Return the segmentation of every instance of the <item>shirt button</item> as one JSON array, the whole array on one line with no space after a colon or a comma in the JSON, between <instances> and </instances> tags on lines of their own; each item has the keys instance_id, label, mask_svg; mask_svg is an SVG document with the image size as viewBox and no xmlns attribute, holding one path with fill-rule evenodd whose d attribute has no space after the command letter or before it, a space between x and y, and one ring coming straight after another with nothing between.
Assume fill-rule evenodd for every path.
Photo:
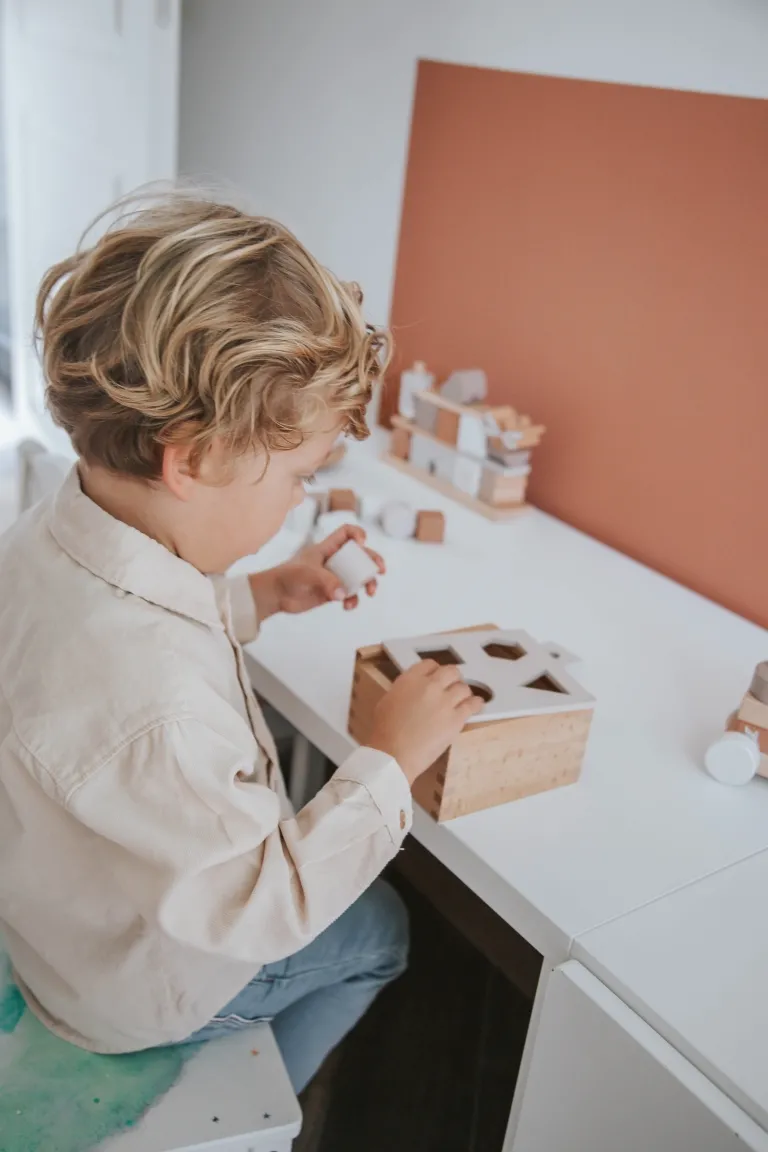
<instances>
[{"instance_id":1,"label":"shirt button","mask_svg":"<svg viewBox=\"0 0 768 1152\"><path fill-rule=\"evenodd\" d=\"M404 830L406 826L406 814L404 810L400 810L400 826L401 830Z\"/></svg>"}]
</instances>

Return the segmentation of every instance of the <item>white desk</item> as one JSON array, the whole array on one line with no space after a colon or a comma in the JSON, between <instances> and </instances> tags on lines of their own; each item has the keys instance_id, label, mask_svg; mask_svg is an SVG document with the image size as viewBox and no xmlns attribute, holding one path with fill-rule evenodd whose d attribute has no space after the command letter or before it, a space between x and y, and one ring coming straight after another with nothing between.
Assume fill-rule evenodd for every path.
<instances>
[{"instance_id":1,"label":"white desk","mask_svg":"<svg viewBox=\"0 0 768 1152\"><path fill-rule=\"evenodd\" d=\"M578 784L439 825L417 809L413 835L553 964L566 960L575 937L768 847L768 787L760 779L742 789L727 789L708 778L701 768L704 749L742 694L755 664L767 654L767 633L536 510L507 525L490 523L381 463L375 441L351 445L346 463L328 482L366 494L405 498L418 507L439 507L447 514L447 543L443 546L393 541L372 530L370 541L384 553L390 568L375 599L346 615L335 604L304 616L271 619L247 654L255 688L333 761L340 762L354 746L346 726L355 648L381 639L486 622L526 629L541 640L557 640L584 660L574 673L598 699L584 772ZM298 541L284 533L250 566L267 566L289 555Z\"/></svg>"},{"instance_id":2,"label":"white desk","mask_svg":"<svg viewBox=\"0 0 768 1152\"><path fill-rule=\"evenodd\" d=\"M768 922L764 911L768 892L768 853L763 852L584 936L575 943L573 955L763 1128L768 1129Z\"/></svg>"}]
</instances>

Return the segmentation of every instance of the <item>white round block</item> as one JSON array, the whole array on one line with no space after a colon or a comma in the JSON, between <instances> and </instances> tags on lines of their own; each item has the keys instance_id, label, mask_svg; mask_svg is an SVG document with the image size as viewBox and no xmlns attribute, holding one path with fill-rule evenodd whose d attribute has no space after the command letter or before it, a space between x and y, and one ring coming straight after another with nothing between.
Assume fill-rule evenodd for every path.
<instances>
[{"instance_id":1,"label":"white round block","mask_svg":"<svg viewBox=\"0 0 768 1152\"><path fill-rule=\"evenodd\" d=\"M721 783L732 785L743 785L753 778L759 766L761 754L756 740L745 733L737 732L727 732L709 747L705 755L705 765L710 775Z\"/></svg>"},{"instance_id":2,"label":"white round block","mask_svg":"<svg viewBox=\"0 0 768 1152\"><path fill-rule=\"evenodd\" d=\"M321 514L316 520L313 532L313 540L317 542L322 541L339 528L348 524L356 525L360 522L353 512L347 511L335 511Z\"/></svg>"},{"instance_id":3,"label":"white round block","mask_svg":"<svg viewBox=\"0 0 768 1152\"><path fill-rule=\"evenodd\" d=\"M377 565L363 548L351 539L326 562L326 567L339 578L350 595L356 595L369 581L377 579L379 573Z\"/></svg>"},{"instance_id":4,"label":"white round block","mask_svg":"<svg viewBox=\"0 0 768 1152\"><path fill-rule=\"evenodd\" d=\"M382 508L379 514L379 520L382 529L388 536L398 539L407 539L414 536L416 529L417 516L416 512L411 506L404 502L395 501L387 504Z\"/></svg>"}]
</instances>

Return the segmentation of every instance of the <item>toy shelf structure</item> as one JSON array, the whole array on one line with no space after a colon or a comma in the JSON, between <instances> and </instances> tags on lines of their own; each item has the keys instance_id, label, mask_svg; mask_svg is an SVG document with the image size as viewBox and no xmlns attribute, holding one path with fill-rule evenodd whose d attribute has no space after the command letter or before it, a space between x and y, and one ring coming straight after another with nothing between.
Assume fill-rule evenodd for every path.
<instances>
[{"instance_id":1,"label":"toy shelf structure","mask_svg":"<svg viewBox=\"0 0 768 1152\"><path fill-rule=\"evenodd\" d=\"M401 414L392 417L393 430L389 450L384 456L387 462L492 520L506 520L526 509L525 497L532 451L540 442L544 429L507 405L493 406L482 403L458 403L436 391L418 391L412 397L414 415L412 419Z\"/></svg>"}]
</instances>

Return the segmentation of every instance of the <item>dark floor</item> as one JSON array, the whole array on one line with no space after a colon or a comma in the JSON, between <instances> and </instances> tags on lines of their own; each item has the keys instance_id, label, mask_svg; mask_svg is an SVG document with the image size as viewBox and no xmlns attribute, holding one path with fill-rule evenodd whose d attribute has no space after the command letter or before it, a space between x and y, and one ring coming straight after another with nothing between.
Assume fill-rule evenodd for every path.
<instances>
[{"instance_id":1,"label":"dark floor","mask_svg":"<svg viewBox=\"0 0 768 1152\"><path fill-rule=\"evenodd\" d=\"M412 950L410 971L383 994L310 1087L304 1100L305 1130L296 1146L298 1152L497 1152L501 1149L532 1004L401 876L394 879L411 908Z\"/></svg>"}]
</instances>

